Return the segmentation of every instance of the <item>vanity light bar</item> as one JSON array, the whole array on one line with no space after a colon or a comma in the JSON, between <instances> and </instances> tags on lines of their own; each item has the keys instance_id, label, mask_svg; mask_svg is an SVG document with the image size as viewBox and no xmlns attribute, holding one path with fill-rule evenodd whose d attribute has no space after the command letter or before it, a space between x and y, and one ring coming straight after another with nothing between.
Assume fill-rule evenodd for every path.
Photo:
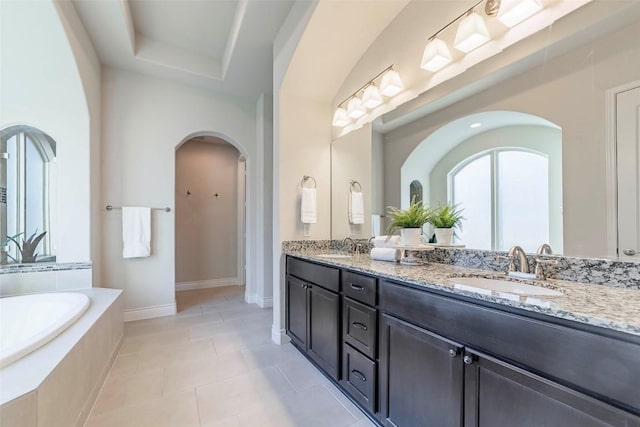
<instances>
[{"instance_id":1,"label":"vanity light bar","mask_svg":"<svg viewBox=\"0 0 640 427\"><path fill-rule=\"evenodd\" d=\"M334 114L332 124L336 127L343 127L349 124L352 119L356 120L365 115L368 110L372 110L383 104L383 99L381 95L391 98L403 90L403 85L399 74L393 69L393 65L391 65L367 82L339 104ZM380 79L379 86L376 86L376 80ZM359 97L360 92L363 92L362 97Z\"/></svg>"}]
</instances>

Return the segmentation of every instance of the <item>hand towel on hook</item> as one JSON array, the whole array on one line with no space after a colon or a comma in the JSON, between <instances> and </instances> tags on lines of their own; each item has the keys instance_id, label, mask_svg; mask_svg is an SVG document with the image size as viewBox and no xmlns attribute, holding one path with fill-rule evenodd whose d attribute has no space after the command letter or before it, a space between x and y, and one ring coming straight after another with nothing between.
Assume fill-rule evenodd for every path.
<instances>
[{"instance_id":1,"label":"hand towel on hook","mask_svg":"<svg viewBox=\"0 0 640 427\"><path fill-rule=\"evenodd\" d=\"M349 212L348 210L349 222L352 224L364 224L364 204L363 193L355 191L350 191L349 196Z\"/></svg>"},{"instance_id":2,"label":"hand towel on hook","mask_svg":"<svg viewBox=\"0 0 640 427\"><path fill-rule=\"evenodd\" d=\"M311 224L316 223L317 219L316 189L312 188L302 187L301 204L301 222L307 224Z\"/></svg>"},{"instance_id":3,"label":"hand towel on hook","mask_svg":"<svg viewBox=\"0 0 640 427\"><path fill-rule=\"evenodd\" d=\"M150 247L151 229L150 225L151 215L151 208L147 207L122 207L122 214L123 248L123 258L127 258L150 257Z\"/></svg>"}]
</instances>

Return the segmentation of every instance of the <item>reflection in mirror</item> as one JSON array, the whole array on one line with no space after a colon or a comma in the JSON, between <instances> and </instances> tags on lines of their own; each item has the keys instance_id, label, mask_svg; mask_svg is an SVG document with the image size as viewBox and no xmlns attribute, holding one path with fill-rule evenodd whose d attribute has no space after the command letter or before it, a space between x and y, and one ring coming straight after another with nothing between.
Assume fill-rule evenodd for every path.
<instances>
[{"instance_id":1,"label":"reflection in mirror","mask_svg":"<svg viewBox=\"0 0 640 427\"><path fill-rule=\"evenodd\" d=\"M0 247L1 263L44 261L55 261L55 234L52 226L55 222L55 212L57 188L56 181L56 143L48 134L29 126L13 126L0 131L0 151L2 155L0 166L0 195L2 199L0 206ZM35 243L40 233L46 233L34 250L35 260L27 255L28 249L24 244L32 235Z\"/></svg>"},{"instance_id":2,"label":"reflection in mirror","mask_svg":"<svg viewBox=\"0 0 640 427\"><path fill-rule=\"evenodd\" d=\"M454 240L456 244L464 244L471 249L506 250L515 245L520 245L528 252L534 252L541 242L550 243L556 252L562 252L562 135L558 126L542 118L525 113L506 111L493 111L475 114L457 119L441 127L418 145L408 157L401 169L402 187L419 179L426 184L425 197L429 206L447 203L456 205L463 210L464 221Z\"/></svg>"},{"instance_id":3,"label":"reflection in mirror","mask_svg":"<svg viewBox=\"0 0 640 427\"><path fill-rule=\"evenodd\" d=\"M414 180L410 183L409 188L410 200L415 203L418 203L423 201L423 187L421 183L417 180Z\"/></svg>"}]
</instances>

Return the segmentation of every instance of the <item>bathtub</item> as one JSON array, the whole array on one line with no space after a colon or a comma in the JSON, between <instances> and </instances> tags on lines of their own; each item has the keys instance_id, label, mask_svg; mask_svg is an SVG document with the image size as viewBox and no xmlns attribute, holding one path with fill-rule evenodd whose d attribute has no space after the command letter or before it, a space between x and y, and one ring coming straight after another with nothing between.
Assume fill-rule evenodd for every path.
<instances>
[{"instance_id":1,"label":"bathtub","mask_svg":"<svg viewBox=\"0 0 640 427\"><path fill-rule=\"evenodd\" d=\"M53 339L77 320L89 308L90 300L86 295L79 293L66 293L53 293L37 294L0 298L0 368L10 365Z\"/></svg>"}]
</instances>

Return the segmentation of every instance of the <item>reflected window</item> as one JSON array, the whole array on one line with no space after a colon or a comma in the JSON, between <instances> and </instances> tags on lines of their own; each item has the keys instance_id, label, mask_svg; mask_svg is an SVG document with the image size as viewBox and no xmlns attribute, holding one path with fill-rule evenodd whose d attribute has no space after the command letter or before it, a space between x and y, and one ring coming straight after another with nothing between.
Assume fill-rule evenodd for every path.
<instances>
[{"instance_id":1,"label":"reflected window","mask_svg":"<svg viewBox=\"0 0 640 427\"><path fill-rule=\"evenodd\" d=\"M541 241L549 241L549 161L546 155L532 151L520 149L494 149L468 158L453 169L449 174L449 199L455 204L459 204L466 219L462 222L462 230L457 231L456 242L464 244L470 248L507 250L512 246L518 244L528 252L534 252Z\"/></svg>"},{"instance_id":2,"label":"reflected window","mask_svg":"<svg viewBox=\"0 0 640 427\"><path fill-rule=\"evenodd\" d=\"M9 236L21 235L16 239L20 242L33 234L47 233L37 248L38 260L51 260L55 252L52 229L52 208L55 204L55 190L56 185L55 172L56 142L43 132L35 128L24 126L16 126L2 131L1 147L4 154L0 172L0 187L4 187L3 192L6 196L6 203L1 205L0 216L2 220L0 226L0 241L4 241ZM2 262L20 262L20 254L14 242L2 247Z\"/></svg>"},{"instance_id":3,"label":"reflected window","mask_svg":"<svg viewBox=\"0 0 640 427\"><path fill-rule=\"evenodd\" d=\"M419 181L415 180L410 183L410 199L409 199L413 204L413 202L417 203L423 201L423 187L422 185Z\"/></svg>"}]
</instances>

